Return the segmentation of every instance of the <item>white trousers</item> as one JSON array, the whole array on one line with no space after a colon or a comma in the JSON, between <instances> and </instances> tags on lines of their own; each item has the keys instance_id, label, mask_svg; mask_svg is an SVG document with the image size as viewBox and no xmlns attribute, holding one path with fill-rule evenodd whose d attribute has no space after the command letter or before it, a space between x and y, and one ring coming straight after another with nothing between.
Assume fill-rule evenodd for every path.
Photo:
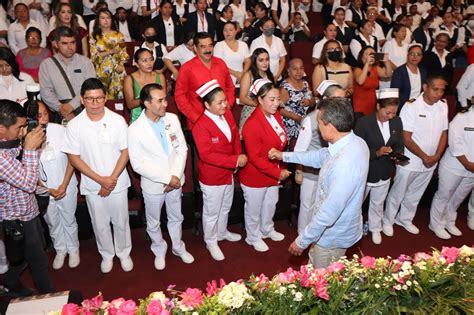
<instances>
[{"instance_id":1,"label":"white trousers","mask_svg":"<svg viewBox=\"0 0 474 315\"><path fill-rule=\"evenodd\" d=\"M316 199L318 183L318 180L314 180L306 178L303 178L303 181L300 187L300 206L298 218L298 234L303 234L304 230L311 220L313 216L316 204Z\"/></svg>"},{"instance_id":2,"label":"white trousers","mask_svg":"<svg viewBox=\"0 0 474 315\"><path fill-rule=\"evenodd\" d=\"M410 225L416 213L418 204L430 181L433 174L433 170L424 172L416 172L407 170L397 166L397 169L393 185L387 197L386 207L383 222L384 225L393 225L396 215L398 220L404 225Z\"/></svg>"},{"instance_id":3,"label":"white trousers","mask_svg":"<svg viewBox=\"0 0 474 315\"><path fill-rule=\"evenodd\" d=\"M376 186L372 186L366 185L364 196L364 200L370 192L370 200L369 205L368 216L369 230L372 232L378 232L382 231L382 223L384 212L384 203L386 199L390 185L390 180L381 185Z\"/></svg>"},{"instance_id":4,"label":"white trousers","mask_svg":"<svg viewBox=\"0 0 474 315\"><path fill-rule=\"evenodd\" d=\"M115 255L121 259L127 258L130 254L132 246L128 212L127 190L113 193L106 197L100 197L99 195L91 194L85 196L90 215L98 249L101 255L104 260L112 260ZM110 223L112 223L113 229L113 237L111 228Z\"/></svg>"},{"instance_id":5,"label":"white trousers","mask_svg":"<svg viewBox=\"0 0 474 315\"><path fill-rule=\"evenodd\" d=\"M50 199L46 213L44 214L44 218L49 228L50 236L51 236L56 253L60 255L75 254L79 252L78 227L75 216L77 205L77 189L73 189L75 190L69 193L63 198L59 200Z\"/></svg>"},{"instance_id":6,"label":"white trousers","mask_svg":"<svg viewBox=\"0 0 474 315\"><path fill-rule=\"evenodd\" d=\"M220 236L224 236L227 231L228 217L232 204L234 192L234 184L228 185L220 185L216 186L206 185L200 182L201 190L203 194L203 211L202 220L204 236L204 240L207 246L212 246L217 245L218 237Z\"/></svg>"},{"instance_id":7,"label":"white trousers","mask_svg":"<svg viewBox=\"0 0 474 315\"><path fill-rule=\"evenodd\" d=\"M242 184L241 187L242 187L245 200L244 214L247 239L248 243L254 243L261 240L274 230L273 216L274 216L279 196L279 186L274 186L259 188L248 187Z\"/></svg>"},{"instance_id":8,"label":"white trousers","mask_svg":"<svg viewBox=\"0 0 474 315\"><path fill-rule=\"evenodd\" d=\"M468 219L474 220L474 189L471 193L470 199L468 205Z\"/></svg>"},{"instance_id":9,"label":"white trousers","mask_svg":"<svg viewBox=\"0 0 474 315\"><path fill-rule=\"evenodd\" d=\"M181 208L182 202L182 189L180 188L161 194L150 194L143 192L145 206L147 225L147 232L152 241L151 248L152 251L156 257L164 257L167 250L167 242L163 239L161 229L161 212L163 204L166 203L167 222L167 226L172 245L172 249L175 254L180 255L185 252L185 245L182 239L182 223L184 219Z\"/></svg>"},{"instance_id":10,"label":"white trousers","mask_svg":"<svg viewBox=\"0 0 474 315\"><path fill-rule=\"evenodd\" d=\"M474 177L464 177L456 175L451 172L445 167L439 167L439 181L437 190L432 201L430 213L430 223L434 229L439 229L455 225L457 214L457 210L462 202L472 190L474 187Z\"/></svg>"}]
</instances>

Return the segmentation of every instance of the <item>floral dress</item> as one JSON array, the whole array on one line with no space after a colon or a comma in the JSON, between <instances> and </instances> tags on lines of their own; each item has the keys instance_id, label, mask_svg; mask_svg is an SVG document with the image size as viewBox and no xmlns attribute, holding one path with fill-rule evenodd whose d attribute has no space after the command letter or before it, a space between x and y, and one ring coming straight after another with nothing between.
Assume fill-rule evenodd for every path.
<instances>
[{"instance_id":1,"label":"floral dress","mask_svg":"<svg viewBox=\"0 0 474 315\"><path fill-rule=\"evenodd\" d=\"M117 31L113 31L98 37L97 40L91 36L89 43L90 44L91 60L95 67L98 79L100 79L106 88L108 99L123 99L123 82L126 75L125 70L119 73L115 70L118 66L123 66L128 59L128 55L127 53L123 34ZM118 46L121 50L117 53L103 57L99 55L99 53L113 49Z\"/></svg>"},{"instance_id":2,"label":"floral dress","mask_svg":"<svg viewBox=\"0 0 474 315\"><path fill-rule=\"evenodd\" d=\"M310 92L308 84L305 80L303 90L298 90L293 87L290 83L285 80L281 83L281 87L288 91L289 97L288 101L285 105L284 109L288 111L296 114L302 117L306 115L307 107L303 105L304 97ZM287 133L289 139L296 139L299 134L300 125L294 119L287 118L282 116L283 122L286 129Z\"/></svg>"}]
</instances>

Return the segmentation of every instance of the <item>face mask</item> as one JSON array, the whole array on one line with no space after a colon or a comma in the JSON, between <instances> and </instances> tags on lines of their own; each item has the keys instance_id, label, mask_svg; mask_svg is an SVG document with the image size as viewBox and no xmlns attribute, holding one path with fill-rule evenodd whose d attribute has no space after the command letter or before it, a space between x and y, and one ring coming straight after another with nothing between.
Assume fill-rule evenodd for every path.
<instances>
[{"instance_id":1,"label":"face mask","mask_svg":"<svg viewBox=\"0 0 474 315\"><path fill-rule=\"evenodd\" d=\"M332 61L339 61L342 57L342 51L331 51L329 52L328 53L328 59Z\"/></svg>"},{"instance_id":2,"label":"face mask","mask_svg":"<svg viewBox=\"0 0 474 315\"><path fill-rule=\"evenodd\" d=\"M474 30L474 20L469 20L467 24L470 29L471 27L471 30Z\"/></svg>"},{"instance_id":3,"label":"face mask","mask_svg":"<svg viewBox=\"0 0 474 315\"><path fill-rule=\"evenodd\" d=\"M157 35L154 35L150 36L145 36L145 40L149 43L152 43L158 40L158 36Z\"/></svg>"},{"instance_id":4,"label":"face mask","mask_svg":"<svg viewBox=\"0 0 474 315\"><path fill-rule=\"evenodd\" d=\"M264 35L267 36L272 36L274 33L275 29L273 28L267 28L269 29L264 29L263 32Z\"/></svg>"}]
</instances>

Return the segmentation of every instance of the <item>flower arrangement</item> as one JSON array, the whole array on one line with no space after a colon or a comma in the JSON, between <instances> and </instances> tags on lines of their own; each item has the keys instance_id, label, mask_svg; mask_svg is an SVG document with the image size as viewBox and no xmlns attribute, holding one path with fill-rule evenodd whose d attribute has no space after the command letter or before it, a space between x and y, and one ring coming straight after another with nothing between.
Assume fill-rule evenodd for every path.
<instances>
[{"instance_id":1,"label":"flower arrangement","mask_svg":"<svg viewBox=\"0 0 474 315\"><path fill-rule=\"evenodd\" d=\"M101 294L89 300L83 301L82 305L66 304L62 310L49 313L53 315L90 315L94 314L125 315L145 314L152 315L187 314L304 314L396 314L405 313L428 314L474 314L474 247L462 246L461 248L444 247L431 253L416 253L413 257L402 255L395 259L355 255L350 259L344 257L323 269L316 269L309 265L301 266L299 270L289 268L271 279L263 274L227 284L222 280L208 282L205 292L195 288L189 288L182 292L175 290L174 286L168 287L167 294L160 292L151 293L147 298L139 300L138 306L134 300L116 299L109 302L104 301Z\"/></svg>"}]
</instances>

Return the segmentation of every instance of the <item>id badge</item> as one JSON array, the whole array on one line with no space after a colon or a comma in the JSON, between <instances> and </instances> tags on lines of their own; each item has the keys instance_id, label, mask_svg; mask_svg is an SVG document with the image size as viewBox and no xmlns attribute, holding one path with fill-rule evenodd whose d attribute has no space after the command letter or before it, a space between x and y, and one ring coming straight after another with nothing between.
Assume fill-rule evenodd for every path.
<instances>
[{"instance_id":1,"label":"id badge","mask_svg":"<svg viewBox=\"0 0 474 315\"><path fill-rule=\"evenodd\" d=\"M52 161L56 159L55 154L55 153L52 147L48 146L44 149L43 153L46 161Z\"/></svg>"},{"instance_id":2,"label":"id badge","mask_svg":"<svg viewBox=\"0 0 474 315\"><path fill-rule=\"evenodd\" d=\"M173 131L171 134L170 132L169 138L170 136L170 141L172 145L174 148L178 148L179 146L179 142L177 137L175 133Z\"/></svg>"},{"instance_id":3,"label":"id badge","mask_svg":"<svg viewBox=\"0 0 474 315\"><path fill-rule=\"evenodd\" d=\"M109 144L111 143L111 139L110 132L106 130L102 130L100 135L100 139L102 144Z\"/></svg>"}]
</instances>

